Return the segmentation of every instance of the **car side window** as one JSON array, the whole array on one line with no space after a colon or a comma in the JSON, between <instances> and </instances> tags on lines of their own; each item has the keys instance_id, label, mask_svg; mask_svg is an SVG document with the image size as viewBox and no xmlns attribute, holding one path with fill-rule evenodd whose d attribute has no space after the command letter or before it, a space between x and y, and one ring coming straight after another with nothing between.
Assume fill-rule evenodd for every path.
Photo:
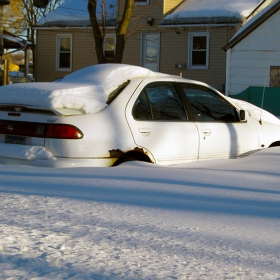
<instances>
[{"instance_id":1,"label":"car side window","mask_svg":"<svg viewBox=\"0 0 280 280\"><path fill-rule=\"evenodd\" d=\"M145 120L149 119L158 120L187 120L187 119L183 105L173 85L171 84L161 84L155 83L147 86L141 93L135 103L133 110L133 117L137 120Z\"/></svg>"},{"instance_id":2,"label":"car side window","mask_svg":"<svg viewBox=\"0 0 280 280\"><path fill-rule=\"evenodd\" d=\"M150 104L147 97L146 92L144 89L138 97L133 107L132 113L133 117L137 120L152 120L152 116L151 111Z\"/></svg>"},{"instance_id":3,"label":"car side window","mask_svg":"<svg viewBox=\"0 0 280 280\"><path fill-rule=\"evenodd\" d=\"M210 89L206 87L198 85L185 84L181 84L181 88L182 87L189 101L190 101L193 112L197 121L204 122L238 122L239 120L237 113L235 108L229 104L226 100Z\"/></svg>"}]
</instances>

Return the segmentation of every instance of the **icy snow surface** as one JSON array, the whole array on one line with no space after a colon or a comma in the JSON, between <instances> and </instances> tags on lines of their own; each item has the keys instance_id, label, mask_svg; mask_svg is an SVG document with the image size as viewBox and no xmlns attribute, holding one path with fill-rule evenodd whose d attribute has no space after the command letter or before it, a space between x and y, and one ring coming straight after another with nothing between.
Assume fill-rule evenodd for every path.
<instances>
[{"instance_id":1,"label":"icy snow surface","mask_svg":"<svg viewBox=\"0 0 280 280\"><path fill-rule=\"evenodd\" d=\"M241 0L184 0L182 4L177 7L173 13L172 13L163 19L168 20L179 18L202 18L207 17L205 18L228 17L234 17L239 18L248 16L251 11L262 1L260 0L245 0L247 1Z\"/></svg>"},{"instance_id":2,"label":"icy snow surface","mask_svg":"<svg viewBox=\"0 0 280 280\"><path fill-rule=\"evenodd\" d=\"M58 169L0 165L0 279L26 280L35 279L53 280L68 279L82 280L95 279L133 280L138 279L201 279L220 280L224 279L261 280L276 280L280 278L280 148L264 149L248 157L236 160L221 160L198 162L170 167L162 167L146 163L128 163L112 168L82 168Z\"/></svg>"},{"instance_id":3,"label":"icy snow surface","mask_svg":"<svg viewBox=\"0 0 280 280\"><path fill-rule=\"evenodd\" d=\"M15 104L28 105L37 107L56 108L64 108L82 110L86 113L94 113L102 110L107 106L106 102L109 94L127 81L133 78L164 76L166 74L157 73L141 67L122 64L101 64L84 68L66 76L62 81L56 82L42 82L14 84L0 87L0 104Z\"/></svg>"}]
</instances>

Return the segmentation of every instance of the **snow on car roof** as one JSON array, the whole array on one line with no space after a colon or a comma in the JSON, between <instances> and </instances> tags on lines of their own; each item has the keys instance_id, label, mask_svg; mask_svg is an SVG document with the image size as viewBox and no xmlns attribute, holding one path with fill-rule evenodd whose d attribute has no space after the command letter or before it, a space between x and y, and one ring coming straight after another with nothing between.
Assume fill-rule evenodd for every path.
<instances>
[{"instance_id":1,"label":"snow on car roof","mask_svg":"<svg viewBox=\"0 0 280 280\"><path fill-rule=\"evenodd\" d=\"M30 106L56 109L63 108L81 110L86 113L95 113L100 111L107 106L107 100L110 93L129 80L136 78L149 77L157 77L166 76L166 74L157 73L141 67L122 64L100 64L81 69L66 76L61 80L57 82L44 82L24 83L8 85L0 87L0 104L9 104Z\"/></svg>"}]
</instances>

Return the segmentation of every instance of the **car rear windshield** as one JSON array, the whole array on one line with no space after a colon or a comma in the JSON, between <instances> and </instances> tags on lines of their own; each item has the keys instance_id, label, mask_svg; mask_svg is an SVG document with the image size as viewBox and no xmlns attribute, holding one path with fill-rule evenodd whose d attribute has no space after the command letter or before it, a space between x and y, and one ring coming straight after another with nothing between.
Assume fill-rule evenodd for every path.
<instances>
[{"instance_id":1,"label":"car rear windshield","mask_svg":"<svg viewBox=\"0 0 280 280\"><path fill-rule=\"evenodd\" d=\"M131 81L128 81L126 82L120 86L115 90L108 96L107 104L109 105L124 89L130 82Z\"/></svg>"}]
</instances>

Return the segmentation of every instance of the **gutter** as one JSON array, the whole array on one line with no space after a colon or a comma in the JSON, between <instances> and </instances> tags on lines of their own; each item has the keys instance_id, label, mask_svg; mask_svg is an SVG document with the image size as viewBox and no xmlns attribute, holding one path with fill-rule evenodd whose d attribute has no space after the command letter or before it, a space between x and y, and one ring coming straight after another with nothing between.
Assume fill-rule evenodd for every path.
<instances>
[{"instance_id":1,"label":"gutter","mask_svg":"<svg viewBox=\"0 0 280 280\"><path fill-rule=\"evenodd\" d=\"M167 25L169 24L162 25L164 24L159 24L159 28L184 28L189 27L187 28L194 27L221 27L234 26L232 27L240 26L240 23L228 23L214 24L208 23L210 24L205 23L197 24L188 23L190 24L173 24Z\"/></svg>"},{"instance_id":2,"label":"gutter","mask_svg":"<svg viewBox=\"0 0 280 280\"><path fill-rule=\"evenodd\" d=\"M81 29L85 30L86 29L92 30L92 27L90 26L81 27L83 26L76 27L72 26L63 26L59 27L55 26L54 27L50 26L35 26L33 27L32 28L32 29L37 30L54 30L69 29L69 30L72 29L77 29L77 30ZM115 26L107 26L106 29L114 30L115 28Z\"/></svg>"}]
</instances>

